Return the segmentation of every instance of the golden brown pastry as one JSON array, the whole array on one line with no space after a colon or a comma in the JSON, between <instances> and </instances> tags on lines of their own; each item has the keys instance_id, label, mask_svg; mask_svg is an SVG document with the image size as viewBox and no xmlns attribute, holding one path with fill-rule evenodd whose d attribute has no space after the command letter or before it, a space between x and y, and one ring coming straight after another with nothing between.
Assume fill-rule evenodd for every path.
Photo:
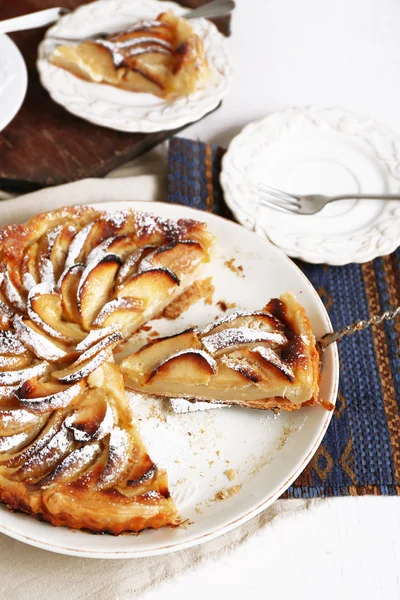
<instances>
[{"instance_id":1,"label":"golden brown pastry","mask_svg":"<svg viewBox=\"0 0 400 600\"><path fill-rule=\"evenodd\" d=\"M318 403L320 357L308 318L292 294L286 293L279 299L273 299L259 312L237 312L212 323L202 331L191 329L177 335L153 341L122 361L121 370L125 377L127 387L139 392L173 398L182 398L241 405L249 408L268 409L275 408L290 411L295 410L306 404Z\"/></svg>"},{"instance_id":2,"label":"golden brown pastry","mask_svg":"<svg viewBox=\"0 0 400 600\"><path fill-rule=\"evenodd\" d=\"M191 283L201 265L209 260L213 239L204 224L186 219L176 221L130 210L110 213L86 207L72 207L38 215L26 224L5 227L0 232L0 497L10 508L24 511L54 524L114 534L178 524L177 510L169 494L166 474L153 463L138 435L126 397L121 371L114 363L113 352L120 343L160 311Z\"/></svg>"},{"instance_id":3,"label":"golden brown pastry","mask_svg":"<svg viewBox=\"0 0 400 600\"><path fill-rule=\"evenodd\" d=\"M109 84L128 91L150 93L163 98L186 96L203 86L210 75L202 41L194 32L189 22L170 13L162 13L154 20L140 21L126 30L106 37L73 45L59 46L55 49L50 59L53 64L69 71L75 75L89 81Z\"/></svg>"}]
</instances>

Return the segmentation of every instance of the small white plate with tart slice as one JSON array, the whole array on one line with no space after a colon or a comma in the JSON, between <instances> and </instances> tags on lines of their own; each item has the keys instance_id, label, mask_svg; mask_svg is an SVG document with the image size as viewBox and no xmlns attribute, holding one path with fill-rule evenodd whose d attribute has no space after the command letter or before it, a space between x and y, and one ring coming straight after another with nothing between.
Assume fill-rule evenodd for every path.
<instances>
[{"instance_id":1,"label":"small white plate with tart slice","mask_svg":"<svg viewBox=\"0 0 400 600\"><path fill-rule=\"evenodd\" d=\"M151 132L179 128L199 119L218 106L226 92L231 78L232 68L227 41L212 22L202 18L188 21L180 18L188 10L175 3L167 1L161 4L156 0L113 0L108 2L97 1L80 7L60 19L47 33L39 48L37 65L41 81L53 100L75 115L96 124L125 132Z\"/></svg>"},{"instance_id":2,"label":"small white plate with tart slice","mask_svg":"<svg viewBox=\"0 0 400 600\"><path fill-rule=\"evenodd\" d=\"M277 411L232 406L215 409L177 413L165 399L129 391L127 395L140 437L159 470L166 469L170 499L176 505L182 525L142 531L139 535L93 535L88 532L53 526L21 513L11 513L0 504L0 532L24 542L53 552L84 557L109 558L131 558L168 553L208 541L240 525L266 508L285 491L306 466L316 451L329 424L333 412L326 408L335 403L338 381L338 358L336 346L332 344L324 353L318 397L320 401L296 410L281 405L282 410ZM289 329L283 328L272 336L270 329L275 327L273 313L281 319L276 303L268 305L269 315L260 312L272 298L290 291L304 309L316 339L332 329L329 318L317 293L301 271L279 249L239 225L211 214L172 204L129 202L97 205L98 209L113 212L128 209L151 212L164 219L194 219L205 223L216 239L216 251L197 278L207 282L208 302L201 298L173 320L164 318L152 320L115 355L117 364L147 343L157 349L159 336L171 336L195 327L203 333L194 335L189 347L193 368L182 389L184 397L197 394L186 387L200 363L213 369L224 361L224 354L236 351L244 341L231 333L234 328L242 334L245 327L257 328L256 339L245 339L250 353L255 352L260 360L260 347L266 339L280 345L282 336L289 337ZM45 396L57 407L65 386L72 384L70 393L79 394L76 375L103 351L112 351L118 338L110 336L100 340L95 329L91 334L91 345L80 341L75 350L84 352L71 367L52 373L59 379L44 391L31 386L18 396L27 410L39 409L38 425L44 409L36 402ZM85 442L87 438L94 453L113 425L108 422L106 406L98 405L96 391L91 390L78 414L68 419L67 428ZM164 355L159 354L151 374L155 383L170 373L169 386L182 376L181 362L175 360L171 371L169 359L179 356L184 336L177 336ZM144 256L143 273L150 267L165 273L177 256L165 245L162 252L152 250ZM49 251L58 275L63 266L54 261L60 254L46 244L56 238L50 234L40 246L41 256ZM41 301L48 290L40 288L41 294L30 292L30 311L42 314ZM82 249L97 240L99 228L85 229L86 239L81 236L77 239ZM89 412L100 424L101 435L81 429ZM1 286L2 293L15 302L15 293L6 280ZM112 241L114 252L125 246L120 235ZM284 374L285 366L275 359L274 372ZM121 213L110 217L114 227L119 227ZM217 380L213 388L217 397L221 395ZM151 219L142 219L143 227L155 222ZM70 256L77 254L76 244L69 249ZM134 378L131 371L125 384L131 385ZM93 376L90 386L102 385ZM54 329L60 325L55 318L50 324ZM63 335L73 336L77 333L69 329ZM108 272L113 264L108 259L105 263ZM65 274L60 283L69 287ZM296 391L293 387L292 402L296 403ZM201 344L206 348L207 352L193 346ZM231 316L235 311L240 313L236 320ZM59 244L64 244L65 236L60 236ZM228 351L226 341L235 346ZM68 401L63 393L62 407ZM303 340L312 339L310 331ZM160 393L157 384L152 393ZM315 388L309 392L315 398ZM172 395L180 395L176 388Z\"/></svg>"}]
</instances>

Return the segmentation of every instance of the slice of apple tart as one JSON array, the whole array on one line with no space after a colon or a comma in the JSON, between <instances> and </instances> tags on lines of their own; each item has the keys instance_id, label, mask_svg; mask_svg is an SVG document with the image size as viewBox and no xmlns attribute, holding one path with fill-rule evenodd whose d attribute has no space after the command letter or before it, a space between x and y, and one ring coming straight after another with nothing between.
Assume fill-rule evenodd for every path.
<instances>
[{"instance_id":1,"label":"slice of apple tart","mask_svg":"<svg viewBox=\"0 0 400 600\"><path fill-rule=\"evenodd\" d=\"M0 230L0 437L0 497L10 508L22 510L52 523L114 534L178 524L177 508L169 494L166 474L153 463L138 435L126 397L122 375L112 356L120 343L160 311L190 284L201 266L209 260L213 239L204 224L191 220L174 221L135 211L106 212L87 207L72 207L38 215L26 224L6 227Z\"/></svg>"},{"instance_id":2,"label":"slice of apple tart","mask_svg":"<svg viewBox=\"0 0 400 600\"><path fill-rule=\"evenodd\" d=\"M260 312L236 312L211 324L202 330L191 329L175 336L154 340L121 362L121 368L127 387L139 392L171 398L180 398L240 405L260 409L280 409L292 412L305 404L314 404L319 402L320 355L307 316L292 294L286 293L279 298L271 300Z\"/></svg>"},{"instance_id":3,"label":"slice of apple tart","mask_svg":"<svg viewBox=\"0 0 400 600\"><path fill-rule=\"evenodd\" d=\"M120 32L93 40L88 40L78 44L60 45L54 51L50 59L53 64L69 71L75 75L92 82L109 84L128 91L150 93L163 98L186 96L203 86L209 76L209 70L202 41L195 33L188 21L171 13L161 13L156 19L141 21Z\"/></svg>"}]
</instances>

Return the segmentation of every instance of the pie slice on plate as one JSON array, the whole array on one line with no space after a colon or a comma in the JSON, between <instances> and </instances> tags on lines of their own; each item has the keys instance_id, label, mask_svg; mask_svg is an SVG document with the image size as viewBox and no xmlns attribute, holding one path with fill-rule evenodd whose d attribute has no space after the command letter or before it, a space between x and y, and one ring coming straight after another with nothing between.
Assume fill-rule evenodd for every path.
<instances>
[{"instance_id":1,"label":"pie slice on plate","mask_svg":"<svg viewBox=\"0 0 400 600\"><path fill-rule=\"evenodd\" d=\"M57 46L51 57L51 63L65 69L77 76L92 82L109 84L128 91L150 93L163 98L186 96L203 86L210 75L202 40L194 32L189 22L170 13L162 13L154 20L140 21L123 31L104 37L76 44Z\"/></svg>"},{"instance_id":2,"label":"pie slice on plate","mask_svg":"<svg viewBox=\"0 0 400 600\"><path fill-rule=\"evenodd\" d=\"M319 403L320 356L310 324L304 310L291 293L285 293L278 299L271 300L262 310L254 312L237 312L211 324L201 331L192 329L171 337L154 340L121 362L121 368L127 387L135 391L170 398L178 398L241 405L249 408L295 410L306 404Z\"/></svg>"}]
</instances>

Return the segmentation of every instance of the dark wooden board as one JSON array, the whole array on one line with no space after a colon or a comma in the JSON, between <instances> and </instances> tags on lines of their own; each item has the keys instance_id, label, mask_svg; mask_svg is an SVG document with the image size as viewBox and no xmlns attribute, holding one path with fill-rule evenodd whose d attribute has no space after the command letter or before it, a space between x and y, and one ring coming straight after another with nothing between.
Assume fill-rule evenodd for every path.
<instances>
[{"instance_id":1,"label":"dark wooden board","mask_svg":"<svg viewBox=\"0 0 400 600\"><path fill-rule=\"evenodd\" d=\"M15 33L11 35L24 56L28 70L28 91L20 111L10 124L0 133L0 188L12 191L27 191L89 177L103 176L121 164L142 154L162 141L174 134L177 130L159 132L148 134L119 132L91 124L70 114L61 106L53 102L45 89L41 86L35 65L38 45L44 36L45 28ZM85 2L78 0L0 0L0 20L55 6L62 6L72 9ZM228 35L230 22L229 18L215 20L222 33ZM206 3L205 0L180 0L181 5L196 7Z\"/></svg>"}]
</instances>

